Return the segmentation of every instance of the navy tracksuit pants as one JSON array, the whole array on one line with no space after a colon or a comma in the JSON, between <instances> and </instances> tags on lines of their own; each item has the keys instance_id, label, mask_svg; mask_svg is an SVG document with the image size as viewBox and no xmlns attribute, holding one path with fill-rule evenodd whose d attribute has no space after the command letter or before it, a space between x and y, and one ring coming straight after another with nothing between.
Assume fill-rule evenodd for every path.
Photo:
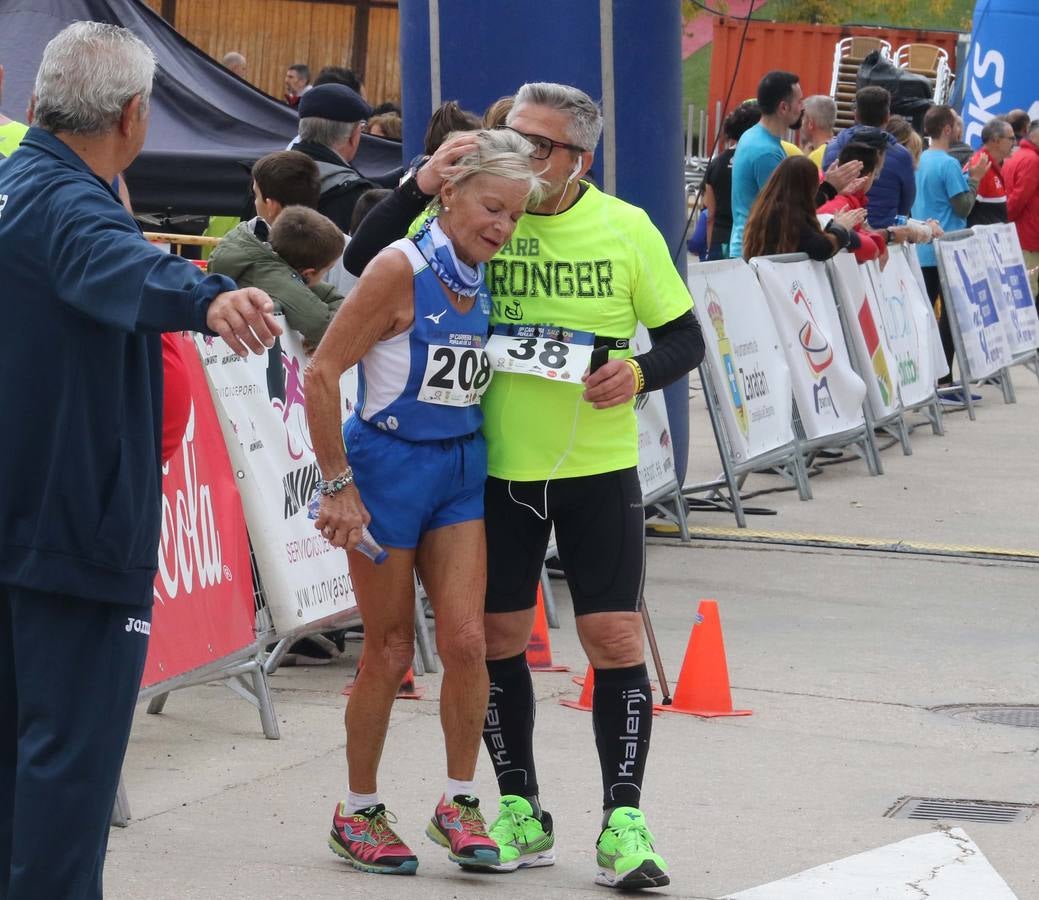
<instances>
[{"instance_id":1,"label":"navy tracksuit pants","mask_svg":"<svg viewBox=\"0 0 1039 900\"><path fill-rule=\"evenodd\" d=\"M0 585L0 900L97 900L102 897L102 874L111 815L149 641L141 623L150 623L152 606L99 602Z\"/></svg>"}]
</instances>

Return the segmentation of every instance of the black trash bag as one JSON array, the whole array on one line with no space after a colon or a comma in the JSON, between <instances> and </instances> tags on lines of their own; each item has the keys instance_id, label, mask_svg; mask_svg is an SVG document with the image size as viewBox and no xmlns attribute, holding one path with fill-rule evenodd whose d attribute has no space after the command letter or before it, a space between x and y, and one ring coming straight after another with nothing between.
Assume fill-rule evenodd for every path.
<instances>
[{"instance_id":1,"label":"black trash bag","mask_svg":"<svg viewBox=\"0 0 1039 900\"><path fill-rule=\"evenodd\" d=\"M880 50L874 50L867 55L860 66L857 78L857 89L869 86L879 86L887 89L892 96L892 112L897 100L912 100L921 99L930 101L934 98L930 80L924 76L909 72L896 66L892 61L881 56Z\"/></svg>"}]
</instances>

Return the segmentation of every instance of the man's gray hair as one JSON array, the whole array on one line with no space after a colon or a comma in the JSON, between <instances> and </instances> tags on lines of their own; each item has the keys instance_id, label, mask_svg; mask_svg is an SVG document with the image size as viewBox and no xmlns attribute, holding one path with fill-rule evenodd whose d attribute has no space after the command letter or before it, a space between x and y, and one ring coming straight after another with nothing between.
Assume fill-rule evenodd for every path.
<instances>
[{"instance_id":1,"label":"man's gray hair","mask_svg":"<svg viewBox=\"0 0 1039 900\"><path fill-rule=\"evenodd\" d=\"M150 99L156 59L149 47L127 29L98 22L76 21L67 26L46 45L35 83L35 124L49 131L86 135L96 135L108 132L119 122L124 108L135 96L140 96L142 112L146 110Z\"/></svg>"},{"instance_id":2,"label":"man's gray hair","mask_svg":"<svg viewBox=\"0 0 1039 900\"><path fill-rule=\"evenodd\" d=\"M813 95L803 100L803 107L806 117L811 118L820 129L832 131L836 122L837 108L835 101L827 95Z\"/></svg>"},{"instance_id":3,"label":"man's gray hair","mask_svg":"<svg viewBox=\"0 0 1039 900\"><path fill-rule=\"evenodd\" d=\"M533 145L516 132L506 129L495 129L463 133L468 137L476 141L476 149L459 158L454 165L454 173L446 181L460 186L476 175L486 175L520 182L526 185L529 205L536 206L542 198L544 182L533 170L530 154L534 149ZM445 137L445 142L451 138L464 132L453 132Z\"/></svg>"},{"instance_id":4,"label":"man's gray hair","mask_svg":"<svg viewBox=\"0 0 1039 900\"><path fill-rule=\"evenodd\" d=\"M1011 124L1001 117L993 117L983 126L980 137L983 144L996 140L1002 137L1008 136L1006 132L1012 137L1014 133Z\"/></svg>"},{"instance_id":5,"label":"man's gray hair","mask_svg":"<svg viewBox=\"0 0 1039 900\"><path fill-rule=\"evenodd\" d=\"M518 90L506 124L512 124L518 107L524 104L540 105L566 112L570 117L570 124L567 130L569 142L588 151L594 150L602 133L603 121L601 110L591 97L576 87L554 83L539 82L525 84Z\"/></svg>"},{"instance_id":6,"label":"man's gray hair","mask_svg":"<svg viewBox=\"0 0 1039 900\"><path fill-rule=\"evenodd\" d=\"M311 116L299 119L299 133L301 140L317 143L332 148L341 145L350 139L355 129L359 126L361 122L344 122Z\"/></svg>"}]
</instances>

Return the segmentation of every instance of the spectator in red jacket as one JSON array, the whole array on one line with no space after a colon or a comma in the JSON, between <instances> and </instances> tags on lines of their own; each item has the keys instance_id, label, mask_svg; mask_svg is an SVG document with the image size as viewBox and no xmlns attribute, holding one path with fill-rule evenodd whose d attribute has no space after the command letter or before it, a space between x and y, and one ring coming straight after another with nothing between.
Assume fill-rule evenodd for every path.
<instances>
[{"instance_id":1,"label":"spectator in red jacket","mask_svg":"<svg viewBox=\"0 0 1039 900\"><path fill-rule=\"evenodd\" d=\"M834 215L845 210L866 209L868 204L867 193L883 167L884 151L859 141L851 141L842 148L838 157L840 164L853 160L859 160L862 164L861 175L865 182L858 191L851 193L842 193L816 209L818 215ZM853 228L859 239L859 246L853 252L857 261L861 263L877 259L884 265L887 260L887 242L882 232L870 230L863 222Z\"/></svg>"},{"instance_id":2,"label":"spectator in red jacket","mask_svg":"<svg viewBox=\"0 0 1039 900\"><path fill-rule=\"evenodd\" d=\"M991 164L979 183L975 205L967 217L968 226L1002 223L1007 222L1007 194L1001 165L1007 160L1014 148L1014 134L1012 126L1004 118L996 117L986 123L981 132L982 146L973 155L964 168L965 172L978 163L982 156L987 156Z\"/></svg>"},{"instance_id":3,"label":"spectator in red jacket","mask_svg":"<svg viewBox=\"0 0 1039 900\"><path fill-rule=\"evenodd\" d=\"M1007 203L1009 219L1016 225L1026 264L1030 272L1030 280L1033 297L1037 294L1036 268L1039 264L1039 120L1032 120L1029 126L1028 136L1020 141L1018 150L1003 164L1003 174L1007 192Z\"/></svg>"}]
</instances>

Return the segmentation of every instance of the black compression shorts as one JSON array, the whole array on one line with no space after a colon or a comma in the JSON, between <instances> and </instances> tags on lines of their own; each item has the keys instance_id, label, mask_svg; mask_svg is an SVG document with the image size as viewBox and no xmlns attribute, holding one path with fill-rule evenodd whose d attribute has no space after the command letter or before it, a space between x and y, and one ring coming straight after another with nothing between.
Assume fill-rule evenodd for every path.
<instances>
[{"instance_id":1,"label":"black compression shorts","mask_svg":"<svg viewBox=\"0 0 1039 900\"><path fill-rule=\"evenodd\" d=\"M552 480L547 484L547 521L538 516L546 515L546 483L488 478L485 491L485 517L488 553L487 613L510 612L532 608L553 523L556 543L573 601L575 615L611 611L637 612L640 607L645 558L645 521L641 490L635 467L601 474Z\"/></svg>"}]
</instances>

